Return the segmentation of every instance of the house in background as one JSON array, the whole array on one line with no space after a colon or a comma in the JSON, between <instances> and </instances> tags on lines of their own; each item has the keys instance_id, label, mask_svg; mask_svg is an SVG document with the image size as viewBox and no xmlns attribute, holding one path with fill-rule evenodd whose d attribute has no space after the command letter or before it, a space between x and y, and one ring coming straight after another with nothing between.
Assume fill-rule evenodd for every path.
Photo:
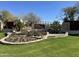
<instances>
[{"instance_id":1,"label":"house in background","mask_svg":"<svg viewBox=\"0 0 79 59\"><path fill-rule=\"evenodd\" d=\"M15 24L16 26L16 21L14 20L10 20L12 21L8 21L4 24L3 29L3 31L8 32L13 32L14 30Z\"/></svg>"},{"instance_id":2,"label":"house in background","mask_svg":"<svg viewBox=\"0 0 79 59\"><path fill-rule=\"evenodd\" d=\"M79 34L79 21L65 21L64 23L63 21L62 28L63 33L64 32L68 32L68 34Z\"/></svg>"},{"instance_id":3,"label":"house in background","mask_svg":"<svg viewBox=\"0 0 79 59\"><path fill-rule=\"evenodd\" d=\"M1 19L0 22L0 31L8 32L12 32L15 31L14 28L16 25L16 20L19 20L21 22L23 22L22 19L20 19L17 17L13 20L9 20L4 23Z\"/></svg>"}]
</instances>

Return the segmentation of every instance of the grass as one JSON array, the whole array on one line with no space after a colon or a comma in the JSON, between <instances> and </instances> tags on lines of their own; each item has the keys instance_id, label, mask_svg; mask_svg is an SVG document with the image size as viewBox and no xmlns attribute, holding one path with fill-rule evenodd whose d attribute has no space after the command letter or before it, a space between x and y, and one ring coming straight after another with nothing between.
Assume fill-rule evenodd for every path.
<instances>
[{"instance_id":1,"label":"grass","mask_svg":"<svg viewBox=\"0 0 79 59\"><path fill-rule=\"evenodd\" d=\"M67 36L69 37L59 38L49 38L49 39L34 43L31 43L23 45L6 45L0 44L0 56L13 56L18 57L16 56L27 57L36 57L34 56L39 57L51 57L55 56L53 57L60 56L58 57L63 56L63 57L66 56L79 56L79 36Z\"/></svg>"},{"instance_id":2,"label":"grass","mask_svg":"<svg viewBox=\"0 0 79 59\"><path fill-rule=\"evenodd\" d=\"M5 33L4 32L0 32L0 39L4 37L5 37Z\"/></svg>"}]
</instances>

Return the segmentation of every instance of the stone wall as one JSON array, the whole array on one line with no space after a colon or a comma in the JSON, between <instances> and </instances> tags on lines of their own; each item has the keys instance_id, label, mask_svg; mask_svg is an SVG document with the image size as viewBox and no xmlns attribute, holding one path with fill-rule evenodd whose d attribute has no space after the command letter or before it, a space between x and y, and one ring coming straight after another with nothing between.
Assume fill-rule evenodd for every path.
<instances>
[{"instance_id":1,"label":"stone wall","mask_svg":"<svg viewBox=\"0 0 79 59\"><path fill-rule=\"evenodd\" d=\"M68 36L68 32L64 32L66 33L58 34L51 34L47 33L48 38L49 36L56 37L64 37Z\"/></svg>"}]
</instances>

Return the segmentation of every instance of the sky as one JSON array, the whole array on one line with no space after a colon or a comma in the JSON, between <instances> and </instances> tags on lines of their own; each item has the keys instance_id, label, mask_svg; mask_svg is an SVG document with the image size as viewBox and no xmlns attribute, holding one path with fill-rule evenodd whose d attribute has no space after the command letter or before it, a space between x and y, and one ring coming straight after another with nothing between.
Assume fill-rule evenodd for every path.
<instances>
[{"instance_id":1,"label":"sky","mask_svg":"<svg viewBox=\"0 0 79 59\"><path fill-rule=\"evenodd\" d=\"M42 21L48 22L52 22L56 20L60 20L61 21L58 17L60 17L61 16L63 12L63 8L70 7L70 6L74 6L76 2L74 1L0 1L0 10L7 10L11 12L12 14L17 16L22 15L26 15L31 12L32 12L36 15L40 17Z\"/></svg>"}]
</instances>

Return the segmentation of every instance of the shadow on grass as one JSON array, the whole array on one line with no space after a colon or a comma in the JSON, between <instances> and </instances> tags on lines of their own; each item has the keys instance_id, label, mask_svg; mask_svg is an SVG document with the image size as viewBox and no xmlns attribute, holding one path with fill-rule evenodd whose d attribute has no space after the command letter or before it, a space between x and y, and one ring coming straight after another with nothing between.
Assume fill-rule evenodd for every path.
<instances>
[{"instance_id":1,"label":"shadow on grass","mask_svg":"<svg viewBox=\"0 0 79 59\"><path fill-rule=\"evenodd\" d=\"M69 34L69 36L79 36L79 34Z\"/></svg>"}]
</instances>

